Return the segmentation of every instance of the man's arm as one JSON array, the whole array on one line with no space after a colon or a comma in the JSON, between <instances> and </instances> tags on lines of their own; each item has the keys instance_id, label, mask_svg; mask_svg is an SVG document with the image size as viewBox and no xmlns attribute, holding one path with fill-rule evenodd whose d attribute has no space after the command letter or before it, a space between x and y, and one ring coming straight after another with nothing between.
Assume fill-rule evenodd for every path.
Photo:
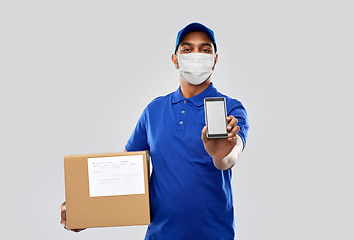
<instances>
[{"instance_id":1,"label":"man's arm","mask_svg":"<svg viewBox=\"0 0 354 240\"><path fill-rule=\"evenodd\" d=\"M205 148L208 153L213 159L214 164L217 169L222 170L226 170L232 168L236 163L243 149L243 142L241 138L238 134L240 128L236 125L238 121L234 116L228 116L227 118L228 124L227 129L229 133L228 138L218 139L208 139L206 135L207 128L205 126L202 131L202 139Z\"/></svg>"},{"instance_id":2,"label":"man's arm","mask_svg":"<svg viewBox=\"0 0 354 240\"><path fill-rule=\"evenodd\" d=\"M241 137L237 134L236 136L237 140L236 138L237 143L236 144L229 154L224 158L220 160L215 158L213 158L214 166L220 170L227 170L232 168L236 163L242 151L243 147L243 143Z\"/></svg>"}]
</instances>

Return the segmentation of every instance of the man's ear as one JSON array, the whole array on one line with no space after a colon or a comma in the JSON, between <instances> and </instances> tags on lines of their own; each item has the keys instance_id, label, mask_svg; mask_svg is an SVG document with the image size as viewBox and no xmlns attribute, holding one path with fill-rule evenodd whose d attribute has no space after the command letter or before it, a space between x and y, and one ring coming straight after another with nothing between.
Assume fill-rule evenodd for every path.
<instances>
[{"instance_id":1,"label":"man's ear","mask_svg":"<svg viewBox=\"0 0 354 240\"><path fill-rule=\"evenodd\" d=\"M177 54L172 54L171 59L173 63L174 64L176 69L178 69L178 63L177 58Z\"/></svg>"},{"instance_id":2,"label":"man's ear","mask_svg":"<svg viewBox=\"0 0 354 240\"><path fill-rule=\"evenodd\" d=\"M213 66L212 70L214 70L216 64L218 59L218 54L215 54L214 66Z\"/></svg>"}]
</instances>

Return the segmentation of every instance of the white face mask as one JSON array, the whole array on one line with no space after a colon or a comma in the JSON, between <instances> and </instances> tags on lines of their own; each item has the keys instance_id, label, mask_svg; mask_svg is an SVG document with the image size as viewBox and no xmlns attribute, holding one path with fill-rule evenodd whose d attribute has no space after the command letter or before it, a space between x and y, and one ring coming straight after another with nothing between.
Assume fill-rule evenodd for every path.
<instances>
[{"instance_id":1,"label":"white face mask","mask_svg":"<svg viewBox=\"0 0 354 240\"><path fill-rule=\"evenodd\" d=\"M177 55L178 69L183 78L193 85L198 85L202 83L210 77L213 72L212 68L213 68L215 61L215 55L204 53L188 53L179 55Z\"/></svg>"}]
</instances>

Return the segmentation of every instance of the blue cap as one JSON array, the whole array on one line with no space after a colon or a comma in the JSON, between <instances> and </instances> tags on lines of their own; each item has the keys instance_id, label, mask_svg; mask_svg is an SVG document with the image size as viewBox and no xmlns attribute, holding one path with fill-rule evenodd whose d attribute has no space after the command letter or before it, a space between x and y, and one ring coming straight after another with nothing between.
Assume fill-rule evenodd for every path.
<instances>
[{"instance_id":1,"label":"blue cap","mask_svg":"<svg viewBox=\"0 0 354 240\"><path fill-rule=\"evenodd\" d=\"M199 23L195 22L188 25L179 31L177 36L175 49L175 53L176 53L181 40L182 40L184 36L190 32L195 31L201 31L205 33L209 36L213 43L215 50L216 53L217 49L217 48L213 31L207 27Z\"/></svg>"}]
</instances>

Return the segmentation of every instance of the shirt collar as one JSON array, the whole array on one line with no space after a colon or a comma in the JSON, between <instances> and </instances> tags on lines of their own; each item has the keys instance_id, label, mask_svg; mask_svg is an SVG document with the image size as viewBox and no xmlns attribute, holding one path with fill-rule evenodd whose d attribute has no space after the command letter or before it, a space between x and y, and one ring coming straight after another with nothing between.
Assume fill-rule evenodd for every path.
<instances>
[{"instance_id":1,"label":"shirt collar","mask_svg":"<svg viewBox=\"0 0 354 240\"><path fill-rule=\"evenodd\" d=\"M200 107L204 105L204 98L209 97L215 97L217 94L217 90L213 85L213 83L211 83L208 87L207 89L197 95L190 98L185 98L181 93L180 86L173 94L172 99L172 103L174 104L179 102L183 100L187 100L191 102L193 104L198 107Z\"/></svg>"}]
</instances>

